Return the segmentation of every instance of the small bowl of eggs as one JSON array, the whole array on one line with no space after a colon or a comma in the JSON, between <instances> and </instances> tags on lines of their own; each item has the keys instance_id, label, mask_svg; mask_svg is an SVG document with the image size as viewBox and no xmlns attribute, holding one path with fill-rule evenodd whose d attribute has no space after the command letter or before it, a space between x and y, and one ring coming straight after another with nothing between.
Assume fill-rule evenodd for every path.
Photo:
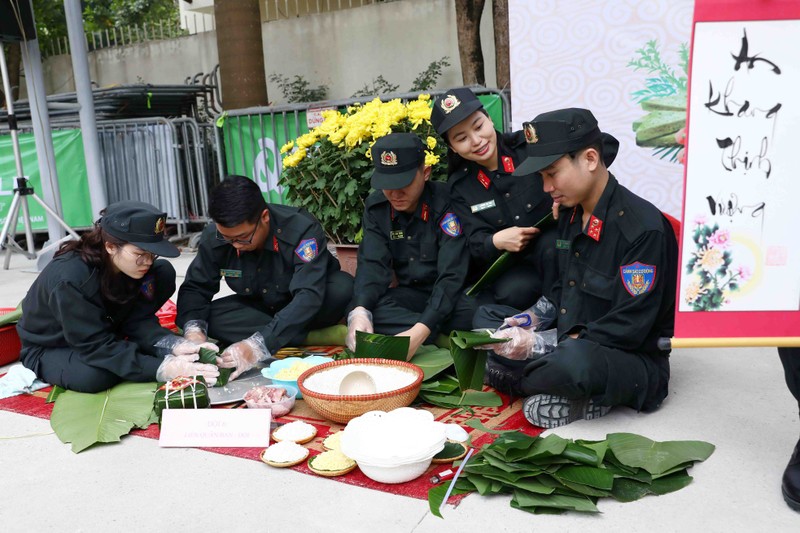
<instances>
[{"instance_id":1,"label":"small bowl of eggs","mask_svg":"<svg viewBox=\"0 0 800 533\"><path fill-rule=\"evenodd\" d=\"M312 367L326 363L333 362L332 358L320 356L309 356L304 358L298 357L290 357L272 362L268 368L261 369L262 375L271 380L274 385L281 386L288 386L298 390L297 399L302 398L302 394L297 385L297 378L304 372Z\"/></svg>"}]
</instances>

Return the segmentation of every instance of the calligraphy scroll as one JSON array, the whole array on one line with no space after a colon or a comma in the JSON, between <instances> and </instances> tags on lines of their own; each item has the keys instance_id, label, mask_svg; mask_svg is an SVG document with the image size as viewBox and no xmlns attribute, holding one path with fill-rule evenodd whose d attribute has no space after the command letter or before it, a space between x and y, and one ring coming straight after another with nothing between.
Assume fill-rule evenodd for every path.
<instances>
[{"instance_id":1,"label":"calligraphy scroll","mask_svg":"<svg viewBox=\"0 0 800 533\"><path fill-rule=\"evenodd\" d=\"M800 336L800 245L798 207L800 200L800 143L800 53L800 3L777 0L760 2L700 0L696 1L690 74L689 112L679 286L676 317L676 338L749 338L763 341L749 344L781 345Z\"/></svg>"}]
</instances>

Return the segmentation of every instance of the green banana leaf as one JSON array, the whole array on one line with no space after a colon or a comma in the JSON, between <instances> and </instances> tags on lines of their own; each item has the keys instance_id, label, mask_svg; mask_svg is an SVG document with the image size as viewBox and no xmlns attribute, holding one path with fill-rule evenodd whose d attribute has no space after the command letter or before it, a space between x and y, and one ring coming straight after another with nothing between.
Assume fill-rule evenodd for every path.
<instances>
[{"instance_id":1,"label":"green banana leaf","mask_svg":"<svg viewBox=\"0 0 800 533\"><path fill-rule=\"evenodd\" d=\"M14 311L0 315L0 327L15 323L19 321L22 315L21 302Z\"/></svg>"},{"instance_id":2,"label":"green banana leaf","mask_svg":"<svg viewBox=\"0 0 800 533\"><path fill-rule=\"evenodd\" d=\"M711 455L715 448L712 444L701 441L675 441L657 442L636 434L624 433L614 433L607 436L609 448L620 462L629 467L642 468L654 476L662 474L675 467L689 461L703 461Z\"/></svg>"},{"instance_id":3,"label":"green banana leaf","mask_svg":"<svg viewBox=\"0 0 800 533\"><path fill-rule=\"evenodd\" d=\"M305 346L344 346L348 328L344 325L334 325L330 327L309 331L305 339L299 344Z\"/></svg>"},{"instance_id":4,"label":"green banana leaf","mask_svg":"<svg viewBox=\"0 0 800 533\"><path fill-rule=\"evenodd\" d=\"M473 391L455 391L449 394L441 394L425 390L421 390L418 397L430 404L445 408L452 408L468 406L473 406L496 407L502 406L502 398L497 394L493 392Z\"/></svg>"},{"instance_id":5,"label":"green banana leaf","mask_svg":"<svg viewBox=\"0 0 800 533\"><path fill-rule=\"evenodd\" d=\"M429 507L432 514L437 517L442 518L440 511L441 506L444 501L444 497L450 485L450 481L448 481L429 489L428 495ZM451 496L468 493L476 489L473 485L459 478L456 482L454 489L451 493Z\"/></svg>"},{"instance_id":6,"label":"green banana leaf","mask_svg":"<svg viewBox=\"0 0 800 533\"><path fill-rule=\"evenodd\" d=\"M356 341L355 356L358 358L380 358L406 361L409 349L410 337L401 337L356 331Z\"/></svg>"},{"instance_id":7,"label":"green banana leaf","mask_svg":"<svg viewBox=\"0 0 800 533\"><path fill-rule=\"evenodd\" d=\"M421 368L424 374L424 381L428 381L453 365L453 359L448 348L438 348L435 346L425 345L420 347L410 361ZM456 387L459 385L456 381Z\"/></svg>"},{"instance_id":8,"label":"green banana leaf","mask_svg":"<svg viewBox=\"0 0 800 533\"><path fill-rule=\"evenodd\" d=\"M511 502L512 507L534 513L540 508L546 508L558 510L568 510L595 513L599 512L595 504L590 497L578 495L574 496L561 495L557 494L547 495L532 493L515 488Z\"/></svg>"},{"instance_id":9,"label":"green banana leaf","mask_svg":"<svg viewBox=\"0 0 800 533\"><path fill-rule=\"evenodd\" d=\"M207 364L212 364L216 365L216 359L219 354L212 350L205 348L200 348L199 355L199 362ZM231 375L235 369L233 368L219 368L219 375L215 384L214 387L224 387L228 382Z\"/></svg>"},{"instance_id":10,"label":"green banana leaf","mask_svg":"<svg viewBox=\"0 0 800 533\"><path fill-rule=\"evenodd\" d=\"M46 403L54 403L60 394L67 390L58 385L52 386L52 388L46 399Z\"/></svg>"},{"instance_id":11,"label":"green banana leaf","mask_svg":"<svg viewBox=\"0 0 800 533\"><path fill-rule=\"evenodd\" d=\"M614 479L613 474L601 468L585 466L574 466L568 465L559 469L554 475L560 482L567 482L584 485L603 490L611 490L613 485Z\"/></svg>"},{"instance_id":12,"label":"green banana leaf","mask_svg":"<svg viewBox=\"0 0 800 533\"><path fill-rule=\"evenodd\" d=\"M449 375L440 376L437 381L423 381L421 389L430 392L444 394L450 394L457 390L459 386L457 379Z\"/></svg>"},{"instance_id":13,"label":"green banana leaf","mask_svg":"<svg viewBox=\"0 0 800 533\"><path fill-rule=\"evenodd\" d=\"M630 479L622 478L615 479L613 488L610 495L615 499L622 502L629 502L637 500L649 494L661 495L678 490L690 484L693 478L689 476L685 469L671 475L661 478L650 483L644 483Z\"/></svg>"},{"instance_id":14,"label":"green banana leaf","mask_svg":"<svg viewBox=\"0 0 800 533\"><path fill-rule=\"evenodd\" d=\"M470 427L482 431L482 432L496 435L500 435L506 433L511 433L516 430L493 430L487 427L477 418L471 418L464 424Z\"/></svg>"},{"instance_id":15,"label":"green banana leaf","mask_svg":"<svg viewBox=\"0 0 800 533\"><path fill-rule=\"evenodd\" d=\"M72 443L72 452L78 453L97 443L119 442L121 436L127 434L133 427L144 428L156 421L153 411L153 402L157 383L139 383L123 382L106 391L93 394L81 393L67 390L58 395L51 417L51 426L61 441L65 443Z\"/></svg>"},{"instance_id":16,"label":"green banana leaf","mask_svg":"<svg viewBox=\"0 0 800 533\"><path fill-rule=\"evenodd\" d=\"M494 282L512 266L515 264L518 254L506 251L494 262L474 285L467 290L466 295L473 296ZM552 211L551 211L533 225L534 228L541 228L545 227L555 220Z\"/></svg>"},{"instance_id":17,"label":"green banana leaf","mask_svg":"<svg viewBox=\"0 0 800 533\"><path fill-rule=\"evenodd\" d=\"M450 338L450 350L460 387L463 392L469 389L479 390L483 389L483 380L488 352L484 350L475 350L475 346L505 342L510 339L493 339L488 332L452 331Z\"/></svg>"}]
</instances>

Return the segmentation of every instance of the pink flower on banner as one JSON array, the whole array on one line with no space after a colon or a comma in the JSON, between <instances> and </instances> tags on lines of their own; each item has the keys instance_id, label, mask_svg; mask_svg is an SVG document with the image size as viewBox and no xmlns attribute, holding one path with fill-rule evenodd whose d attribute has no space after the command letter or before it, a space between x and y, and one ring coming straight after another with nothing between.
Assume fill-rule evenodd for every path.
<instances>
[{"instance_id":1,"label":"pink flower on banner","mask_svg":"<svg viewBox=\"0 0 800 533\"><path fill-rule=\"evenodd\" d=\"M680 129L675 133L675 139L676 143L680 145L685 146L686 136L686 127L684 127Z\"/></svg>"},{"instance_id":2,"label":"pink flower on banner","mask_svg":"<svg viewBox=\"0 0 800 533\"><path fill-rule=\"evenodd\" d=\"M730 234L729 230L719 229L712 234L709 238L709 244L711 247L720 249L724 250L729 248L730 244Z\"/></svg>"},{"instance_id":3,"label":"pink flower on banner","mask_svg":"<svg viewBox=\"0 0 800 533\"><path fill-rule=\"evenodd\" d=\"M697 215L694 220L694 224L697 226L702 226L706 224L706 217L703 215Z\"/></svg>"},{"instance_id":4,"label":"pink flower on banner","mask_svg":"<svg viewBox=\"0 0 800 533\"><path fill-rule=\"evenodd\" d=\"M739 279L739 283L743 283L750 279L752 273L750 269L746 266L740 266L736 268L735 272Z\"/></svg>"}]
</instances>

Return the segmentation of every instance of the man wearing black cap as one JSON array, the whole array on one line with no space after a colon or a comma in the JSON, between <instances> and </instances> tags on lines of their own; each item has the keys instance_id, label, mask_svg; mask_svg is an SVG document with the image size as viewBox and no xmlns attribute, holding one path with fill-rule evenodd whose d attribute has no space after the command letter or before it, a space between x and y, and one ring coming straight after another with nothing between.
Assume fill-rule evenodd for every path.
<instances>
[{"instance_id":1,"label":"man wearing black cap","mask_svg":"<svg viewBox=\"0 0 800 533\"><path fill-rule=\"evenodd\" d=\"M658 349L658 337L672 337L677 270L677 243L669 222L656 207L619 184L604 164L604 138L591 111L572 108L543 113L524 125L528 157L518 169L520 173L539 172L559 214L557 249L560 276L552 291L557 312L558 346L549 355L535 355L538 335L530 329L513 327L496 332L495 336L512 340L494 349L498 355L515 360L528 360L519 377L518 389L527 397L524 408L526 418L537 427L554 428L582 418L593 418L604 415L612 405L625 405L646 412L657 408L666 396L669 377L668 351Z\"/></svg>"},{"instance_id":2,"label":"man wearing black cap","mask_svg":"<svg viewBox=\"0 0 800 533\"><path fill-rule=\"evenodd\" d=\"M80 392L98 392L108 389L123 380L140 382L163 381L181 376L203 375L209 385L213 384L219 373L215 365L196 363L201 345L190 342L161 327L155 313L175 291L175 269L166 261L155 259L159 256L177 257L180 251L164 237L166 213L144 202L124 201L107 206L93 229L78 240L65 243L35 281L23 302L23 315L17 327L22 343L21 362L45 382Z\"/></svg>"},{"instance_id":3,"label":"man wearing black cap","mask_svg":"<svg viewBox=\"0 0 800 533\"><path fill-rule=\"evenodd\" d=\"M320 223L302 208L266 203L257 184L246 177L231 175L210 193L210 215L214 221L202 233L197 257L191 263L184 282L179 289L177 324L183 327L186 337L200 343L210 336L229 345L218 361L220 368L236 368L230 379L234 379L284 346L302 342L309 330L333 325L339 322L352 295L352 276L340 271L339 262L328 251L326 238ZM236 294L212 301L222 278Z\"/></svg>"},{"instance_id":4,"label":"man wearing black cap","mask_svg":"<svg viewBox=\"0 0 800 533\"><path fill-rule=\"evenodd\" d=\"M348 347L355 349L355 331L410 336L409 359L423 343L441 330L470 328L474 307L463 291L468 264L466 257L466 243L459 218L448 205L446 184L428 181L432 168L425 164L425 150L422 142L414 133L394 133L381 138L371 148L374 171L370 182L376 191L366 200L363 221L364 238L359 248L354 295L348 317ZM389 288L393 270L399 283L397 287Z\"/></svg>"}]
</instances>

